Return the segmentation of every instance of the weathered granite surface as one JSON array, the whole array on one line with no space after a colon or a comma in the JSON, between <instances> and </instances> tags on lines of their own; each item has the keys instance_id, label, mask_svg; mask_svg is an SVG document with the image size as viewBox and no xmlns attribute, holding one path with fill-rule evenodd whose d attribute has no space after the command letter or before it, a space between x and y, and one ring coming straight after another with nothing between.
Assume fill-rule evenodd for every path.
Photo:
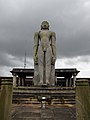
<instances>
[{"instance_id":1,"label":"weathered granite surface","mask_svg":"<svg viewBox=\"0 0 90 120\"><path fill-rule=\"evenodd\" d=\"M9 79L2 79L1 86L0 100L0 120L10 120L10 115L12 104L12 93L13 83L12 79L7 80Z\"/></svg>"},{"instance_id":2,"label":"weathered granite surface","mask_svg":"<svg viewBox=\"0 0 90 120\"><path fill-rule=\"evenodd\" d=\"M37 100L40 96L44 97L51 98L52 105L53 103L57 104L56 103L58 104L64 102L62 103L69 104L75 104L75 89L71 87L58 87L60 86L54 87L56 86L50 87L51 86L47 87L42 87L36 86L38 87L31 86L33 87L18 87L13 89L13 103L18 103L22 104L23 103L28 103L26 104L31 103L36 103L40 102Z\"/></svg>"},{"instance_id":3,"label":"weathered granite surface","mask_svg":"<svg viewBox=\"0 0 90 120\"><path fill-rule=\"evenodd\" d=\"M34 80L33 78L34 82L34 85L44 85L42 84L49 85L55 85L55 69L56 53L56 38L55 33L49 30L49 23L47 21L43 21L41 25L41 29L40 31L35 33L34 38L34 51L33 49L34 53Z\"/></svg>"},{"instance_id":4,"label":"weathered granite surface","mask_svg":"<svg viewBox=\"0 0 90 120\"><path fill-rule=\"evenodd\" d=\"M12 120L76 120L76 111L75 106L70 105L66 106L63 105L63 106L58 105L54 106L47 106L46 109L41 109L40 105L13 105L12 110Z\"/></svg>"},{"instance_id":5,"label":"weathered granite surface","mask_svg":"<svg viewBox=\"0 0 90 120\"><path fill-rule=\"evenodd\" d=\"M90 120L90 96L89 85L88 80L84 79L82 80L80 80L76 81L76 114L77 120Z\"/></svg>"}]
</instances>

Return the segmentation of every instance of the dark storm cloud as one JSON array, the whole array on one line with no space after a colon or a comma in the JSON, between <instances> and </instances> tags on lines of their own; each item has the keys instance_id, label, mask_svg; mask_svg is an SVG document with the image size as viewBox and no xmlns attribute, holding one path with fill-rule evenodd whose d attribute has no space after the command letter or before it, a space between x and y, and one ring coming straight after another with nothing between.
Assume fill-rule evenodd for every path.
<instances>
[{"instance_id":1,"label":"dark storm cloud","mask_svg":"<svg viewBox=\"0 0 90 120\"><path fill-rule=\"evenodd\" d=\"M63 42L59 42L62 44L60 44L60 48L61 56L68 57L74 57L79 56L90 55L90 36L89 32L80 31L80 32L74 35L72 35L65 39L64 37L61 41ZM59 50L58 48L57 53ZM65 42L63 41L66 40Z\"/></svg>"},{"instance_id":2,"label":"dark storm cloud","mask_svg":"<svg viewBox=\"0 0 90 120\"><path fill-rule=\"evenodd\" d=\"M0 66L7 66L11 65L10 62L7 57L8 57L8 55L2 52L0 52Z\"/></svg>"},{"instance_id":3,"label":"dark storm cloud","mask_svg":"<svg viewBox=\"0 0 90 120\"><path fill-rule=\"evenodd\" d=\"M43 20L45 20L49 21L50 25L50 30L52 30L56 32L57 42L57 57L72 57L79 56L90 55L90 28L90 14L89 10L90 6L89 0L44 0L46 1L38 0L11 0L1 0L0 3L0 50L1 54L0 58L1 60L0 64L3 65L10 65L14 64L13 59L16 58L19 60L24 58L25 49L27 52L27 56L30 58L34 57L33 56L33 37L35 32L40 30L40 25ZM15 57L12 59L8 58L12 60L9 63L8 59L2 60L5 58L5 54L7 58L8 55Z\"/></svg>"}]
</instances>

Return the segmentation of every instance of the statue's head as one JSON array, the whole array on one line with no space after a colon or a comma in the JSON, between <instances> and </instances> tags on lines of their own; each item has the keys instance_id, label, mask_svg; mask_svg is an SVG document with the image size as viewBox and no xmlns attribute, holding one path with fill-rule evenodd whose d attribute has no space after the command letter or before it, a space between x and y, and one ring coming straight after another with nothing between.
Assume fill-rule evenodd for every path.
<instances>
[{"instance_id":1,"label":"statue's head","mask_svg":"<svg viewBox=\"0 0 90 120\"><path fill-rule=\"evenodd\" d=\"M47 21L43 21L41 24L41 29L48 29L49 31L49 23Z\"/></svg>"}]
</instances>

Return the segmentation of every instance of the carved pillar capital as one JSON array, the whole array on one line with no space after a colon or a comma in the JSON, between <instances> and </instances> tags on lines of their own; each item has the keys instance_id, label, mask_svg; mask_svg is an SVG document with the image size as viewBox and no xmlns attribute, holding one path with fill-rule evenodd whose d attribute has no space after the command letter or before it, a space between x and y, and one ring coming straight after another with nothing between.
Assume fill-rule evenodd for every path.
<instances>
[{"instance_id":1,"label":"carved pillar capital","mask_svg":"<svg viewBox=\"0 0 90 120\"><path fill-rule=\"evenodd\" d=\"M12 73L13 76L17 76L17 74L16 73Z\"/></svg>"}]
</instances>

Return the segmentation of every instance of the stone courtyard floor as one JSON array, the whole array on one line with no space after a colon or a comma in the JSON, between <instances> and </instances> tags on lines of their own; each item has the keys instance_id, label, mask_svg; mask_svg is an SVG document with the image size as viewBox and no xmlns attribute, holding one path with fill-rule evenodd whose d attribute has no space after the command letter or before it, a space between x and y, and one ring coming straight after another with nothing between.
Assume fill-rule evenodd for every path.
<instances>
[{"instance_id":1,"label":"stone courtyard floor","mask_svg":"<svg viewBox=\"0 0 90 120\"><path fill-rule=\"evenodd\" d=\"M38 105L32 104L34 105L28 104L23 105L25 104L20 104L16 105L18 104L13 104L12 109L12 114L11 112L12 116L12 120L76 120L76 110L74 105L54 105L46 106L46 107L45 109L41 109L40 105Z\"/></svg>"}]
</instances>

